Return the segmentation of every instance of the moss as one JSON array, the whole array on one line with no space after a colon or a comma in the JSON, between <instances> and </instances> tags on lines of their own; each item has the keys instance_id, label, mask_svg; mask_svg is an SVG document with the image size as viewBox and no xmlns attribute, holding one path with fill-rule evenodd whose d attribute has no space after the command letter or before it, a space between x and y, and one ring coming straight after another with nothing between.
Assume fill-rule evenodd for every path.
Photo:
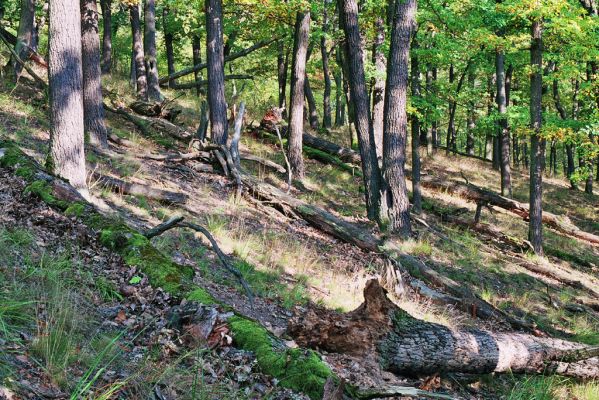
<instances>
[{"instance_id":1,"label":"moss","mask_svg":"<svg viewBox=\"0 0 599 400\"><path fill-rule=\"evenodd\" d=\"M100 240L102 244L120 254L128 265L135 266L148 276L149 281L152 285L162 287L165 291L177 294L181 291L182 285L193 277L193 269L190 267L182 266L174 263L157 250L150 242L147 238L122 223L119 225L113 225L101 231L100 236Z\"/></svg>"},{"instance_id":2,"label":"moss","mask_svg":"<svg viewBox=\"0 0 599 400\"><path fill-rule=\"evenodd\" d=\"M75 202L68 206L64 213L68 216L72 216L81 217L85 211L86 207L84 203L80 202Z\"/></svg>"},{"instance_id":3,"label":"moss","mask_svg":"<svg viewBox=\"0 0 599 400\"><path fill-rule=\"evenodd\" d=\"M200 303L205 305L214 304L218 303L216 299L209 294L205 289L201 288L197 288L187 294L187 300L194 301L196 301Z\"/></svg>"},{"instance_id":4,"label":"moss","mask_svg":"<svg viewBox=\"0 0 599 400\"><path fill-rule=\"evenodd\" d=\"M234 336L234 341L236 345L244 349L255 353L258 365L262 372L277 378L282 386L305 393L312 399L321 399L323 394L323 388L327 378L332 376L331 370L320 358L316 353L310 350L296 349L289 349L276 343L267 330L257 323L240 317L234 316L228 321Z\"/></svg>"},{"instance_id":5,"label":"moss","mask_svg":"<svg viewBox=\"0 0 599 400\"><path fill-rule=\"evenodd\" d=\"M0 166L15 168L15 174L29 181L33 180L36 170L34 161L27 157L15 144L8 142L0 141L0 148L5 149L4 155L0 158Z\"/></svg>"}]
</instances>

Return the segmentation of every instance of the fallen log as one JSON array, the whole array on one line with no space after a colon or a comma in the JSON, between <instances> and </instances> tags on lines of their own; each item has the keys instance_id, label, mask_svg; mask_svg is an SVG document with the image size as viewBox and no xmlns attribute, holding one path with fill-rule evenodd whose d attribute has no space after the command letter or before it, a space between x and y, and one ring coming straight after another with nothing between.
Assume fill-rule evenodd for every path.
<instances>
[{"instance_id":1,"label":"fallen log","mask_svg":"<svg viewBox=\"0 0 599 400\"><path fill-rule=\"evenodd\" d=\"M529 208L527 204L521 203L515 200L507 198L487 189L481 188L470 183L464 183L451 180L442 180L429 175L421 175L421 186L439 191L444 191L473 201L479 203L484 203L502 208L515 214L527 221L529 217ZM573 224L567 216L559 216L544 210L542 216L543 223L549 226L559 232L575 238L584 240L594 245L599 245L599 236L583 231ZM409 176L408 171L405 175Z\"/></svg>"},{"instance_id":2,"label":"fallen log","mask_svg":"<svg viewBox=\"0 0 599 400\"><path fill-rule=\"evenodd\" d=\"M150 102L139 100L137 100L130 104L129 103L129 108L133 110L136 113L144 116L162 118L167 120L173 122L176 118L182 111L180 108L174 107L167 107L169 101L155 102Z\"/></svg>"},{"instance_id":3,"label":"fallen log","mask_svg":"<svg viewBox=\"0 0 599 400\"><path fill-rule=\"evenodd\" d=\"M189 153L179 153L157 154L152 154L150 153L137 156L138 158L155 160L156 161L170 161L174 162L183 161L203 159L204 160L210 160L211 158L210 153L206 151L197 151Z\"/></svg>"},{"instance_id":4,"label":"fallen log","mask_svg":"<svg viewBox=\"0 0 599 400\"><path fill-rule=\"evenodd\" d=\"M208 85L209 81L207 80L197 80L197 81L185 83L177 83L172 86L173 89L182 90L193 89L200 88L200 89L204 88ZM252 80L255 78L251 75L243 74L234 74L230 75L225 75L225 81L230 80Z\"/></svg>"},{"instance_id":5,"label":"fallen log","mask_svg":"<svg viewBox=\"0 0 599 400\"><path fill-rule=\"evenodd\" d=\"M224 62L228 62L245 56L276 41L278 39L274 38L269 40L261 41L247 48L235 53L229 55L224 58ZM160 85L167 84L169 80L176 79L193 73L201 70L207 68L207 62L195 65L192 67L181 70L160 79L159 81Z\"/></svg>"},{"instance_id":6,"label":"fallen log","mask_svg":"<svg viewBox=\"0 0 599 400\"><path fill-rule=\"evenodd\" d=\"M266 167L273 169L282 174L286 173L286 169L282 166L272 161L253 155L249 153L242 152L240 155L240 159L243 160L256 162Z\"/></svg>"},{"instance_id":7,"label":"fallen log","mask_svg":"<svg viewBox=\"0 0 599 400\"><path fill-rule=\"evenodd\" d=\"M322 308L301 309L290 322L288 332L299 345L334 352L366 357L376 356L383 369L398 374L407 375L428 374L441 372L470 373L478 374L511 372L516 373L543 374L552 373L583 379L594 379L599 377L599 346L588 346L558 339L535 337L524 333L498 332L474 329L459 330L413 318L389 300L385 291L376 280L370 280L364 290L364 303L352 312L344 314Z\"/></svg>"},{"instance_id":8,"label":"fallen log","mask_svg":"<svg viewBox=\"0 0 599 400\"><path fill-rule=\"evenodd\" d=\"M147 185L126 182L116 178L103 175L97 172L91 174L97 183L115 192L135 196L141 196L160 201L170 203L185 203L189 197L182 193L157 189Z\"/></svg>"}]
</instances>

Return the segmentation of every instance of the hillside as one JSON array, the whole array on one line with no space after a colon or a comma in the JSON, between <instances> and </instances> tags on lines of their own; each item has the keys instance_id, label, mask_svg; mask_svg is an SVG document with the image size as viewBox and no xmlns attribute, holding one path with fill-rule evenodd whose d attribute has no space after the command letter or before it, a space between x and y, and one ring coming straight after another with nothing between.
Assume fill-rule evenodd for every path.
<instances>
[{"instance_id":1,"label":"hillside","mask_svg":"<svg viewBox=\"0 0 599 400\"><path fill-rule=\"evenodd\" d=\"M0 359L0 394L8 398L181 398L303 398L301 387L313 398L312 371L300 366L300 378L272 378L272 368L258 358L234 321L224 315L231 310L256 322L291 348L298 346L286 330L288 323L321 308L349 312L362 304L365 283L374 278L382 281L393 301L413 317L457 330L473 328L512 332L514 319L538 334L590 345L599 345L599 315L597 311L599 247L548 228L545 235L546 257L533 256L525 241L528 224L519 216L497 207L483 207L479 225L472 225L477 204L455 193L423 187L423 213L415 216L413 237L398 244L401 253L421 260L443 278L438 280L411 270L408 264L392 265L381 251L368 251L323 232L290 210L273 208L270 201L257 199L245 188L243 198L236 198L234 180L222 176L217 165L209 173L200 161L152 160L142 155L188 153L187 145L156 129L143 132L121 115L109 112L106 119L113 133L126 140L127 146L111 143L109 149L87 151L88 183L97 211L142 233L177 214L206 228L256 295L253 306L236 278L227 271L203 235L188 229L172 229L150 241L165 257L193 271L186 293L199 286L205 295L195 298L215 313L207 340L195 338L192 330L171 321L188 303L174 286L161 287L160 272L134 266L129 255L103 240L107 227L91 226L85 214L55 205L10 167L3 166L0 175L2 214L0 220L2 355ZM323 351L316 356L338 376L359 387L411 386L464 399L597 399L599 388L596 382L581 382L555 376L443 374L397 375L381 370L375 359ZM378 229L365 218L360 177L333 165L306 158L306 178L288 193L374 235L379 235ZM42 163L49 140L47 110L42 93L27 83L0 92L1 139L17 142L21 150ZM580 229L599 236L599 197L570 190L563 178L547 178L545 184L544 210L567 217ZM461 182L498 192L499 175L487 162L439 151L423 158L423 177ZM141 194L127 195L107 184L102 175L187 196L181 203L161 202ZM259 136L256 126L244 130L240 150L285 165L277 145ZM253 161L241 159L244 171L286 192L286 176ZM481 318L476 307L445 284L444 277L459 283L462 295L473 294L500 312L487 319ZM175 101L183 111L178 121L188 131L195 131L196 98L190 94ZM527 202L528 172L516 168L513 172L514 199ZM107 89L107 102L129 104L131 99L116 80ZM346 146L342 132L332 131L325 138Z\"/></svg>"}]
</instances>

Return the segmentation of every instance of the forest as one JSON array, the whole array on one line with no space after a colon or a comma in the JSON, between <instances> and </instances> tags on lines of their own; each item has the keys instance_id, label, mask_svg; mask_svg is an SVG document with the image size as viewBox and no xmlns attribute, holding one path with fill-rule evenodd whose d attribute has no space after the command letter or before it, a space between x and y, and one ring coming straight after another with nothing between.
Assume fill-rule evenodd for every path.
<instances>
[{"instance_id":1,"label":"forest","mask_svg":"<svg viewBox=\"0 0 599 400\"><path fill-rule=\"evenodd\" d=\"M363 399L599 400L599 4L592 0L193 0L0 0L0 399L272 399L340 400Z\"/></svg>"}]
</instances>

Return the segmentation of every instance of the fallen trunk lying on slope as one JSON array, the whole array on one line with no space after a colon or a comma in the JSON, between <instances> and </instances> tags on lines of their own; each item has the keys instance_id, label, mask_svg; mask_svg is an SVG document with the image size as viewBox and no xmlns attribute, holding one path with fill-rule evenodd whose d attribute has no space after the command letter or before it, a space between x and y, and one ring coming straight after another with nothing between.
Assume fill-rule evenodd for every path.
<instances>
[{"instance_id":1,"label":"fallen trunk lying on slope","mask_svg":"<svg viewBox=\"0 0 599 400\"><path fill-rule=\"evenodd\" d=\"M331 352L351 354L355 356L371 357L375 353L383 369L400 374L427 374L441 372L483 373L498 372L530 373L554 373L578 378L589 379L599 378L599 346L587 346L558 339L540 338L521 333L497 332L478 330L455 330L438 324L421 321L410 316L387 298L385 290L374 279L367 283L364 293L365 302L353 312L342 314L324 309L311 309L298 315L290 321L289 332L300 346L322 349Z\"/></svg>"},{"instance_id":2,"label":"fallen trunk lying on slope","mask_svg":"<svg viewBox=\"0 0 599 400\"><path fill-rule=\"evenodd\" d=\"M141 196L160 201L170 203L185 203L189 197L183 193L168 191L154 188L148 185L126 182L116 178L103 175L93 171L92 176L96 181L99 184L106 187L115 192L136 196Z\"/></svg>"},{"instance_id":3,"label":"fallen trunk lying on slope","mask_svg":"<svg viewBox=\"0 0 599 400\"><path fill-rule=\"evenodd\" d=\"M423 175L420 182L423 187L441 191L445 191L479 203L484 203L502 208L511 212L521 217L527 221L529 217L529 209L528 205L502 196L490 190L484 189L469 183L463 183L451 180L442 180L429 175ZM543 211L542 219L545 224L564 234L587 241L595 245L599 245L599 236L583 231L577 227L565 216L559 216L549 212ZM405 174L409 177L409 172Z\"/></svg>"}]
</instances>

